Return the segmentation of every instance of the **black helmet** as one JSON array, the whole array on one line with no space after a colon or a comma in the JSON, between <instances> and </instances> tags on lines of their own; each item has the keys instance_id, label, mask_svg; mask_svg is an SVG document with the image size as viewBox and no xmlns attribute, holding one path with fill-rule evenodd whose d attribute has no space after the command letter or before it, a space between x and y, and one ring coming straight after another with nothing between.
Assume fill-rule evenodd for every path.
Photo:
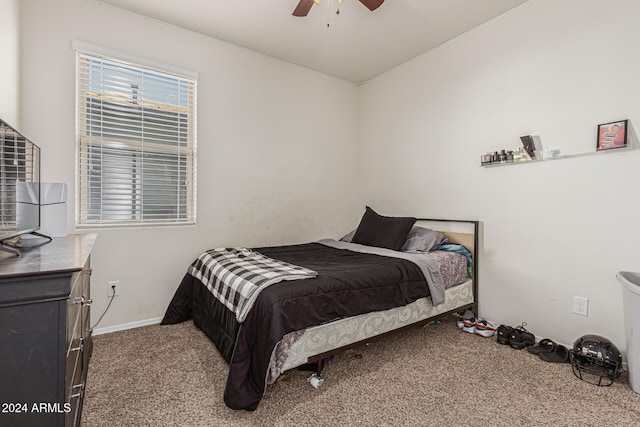
<instances>
[{"instance_id":1,"label":"black helmet","mask_svg":"<svg viewBox=\"0 0 640 427\"><path fill-rule=\"evenodd\" d=\"M571 357L572 367L574 375L582 380L601 386L608 386L612 384L615 378L619 376L622 370L622 355L616 346L609 340L601 336L595 335L585 335L575 340L571 353Z\"/></svg>"}]
</instances>

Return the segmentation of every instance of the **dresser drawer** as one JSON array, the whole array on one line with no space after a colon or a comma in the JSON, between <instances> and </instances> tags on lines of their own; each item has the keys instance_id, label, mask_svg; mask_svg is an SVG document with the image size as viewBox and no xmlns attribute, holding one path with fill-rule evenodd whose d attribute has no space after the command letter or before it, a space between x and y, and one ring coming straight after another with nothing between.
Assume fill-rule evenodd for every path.
<instances>
[{"instance_id":1,"label":"dresser drawer","mask_svg":"<svg viewBox=\"0 0 640 427\"><path fill-rule=\"evenodd\" d=\"M66 364L65 397L65 402L70 404L71 408L70 412L66 413L65 418L65 425L70 426L75 425L75 420L77 416L80 401L84 393L83 365L82 348L82 343L80 342L81 345L75 348L67 355Z\"/></svg>"},{"instance_id":2,"label":"dresser drawer","mask_svg":"<svg viewBox=\"0 0 640 427\"><path fill-rule=\"evenodd\" d=\"M71 290L67 303L66 342L66 349L68 354L70 348L75 347L78 345L76 341L81 337L81 315L83 299L82 293L83 289L82 282L82 272L75 272L72 276L70 284Z\"/></svg>"},{"instance_id":3,"label":"dresser drawer","mask_svg":"<svg viewBox=\"0 0 640 427\"><path fill-rule=\"evenodd\" d=\"M75 320L74 333L70 340L70 345L67 349L66 354L65 379L65 383L68 389L72 385L74 375L75 375L76 366L82 368L82 354L84 350L84 341L80 333L80 315L79 310ZM65 390L65 396L68 400L69 395L68 390Z\"/></svg>"},{"instance_id":4,"label":"dresser drawer","mask_svg":"<svg viewBox=\"0 0 640 427\"><path fill-rule=\"evenodd\" d=\"M81 280L83 288L82 294L84 301L81 310L81 328L84 346L83 347L83 370L86 371L92 352L92 336L90 310L92 304L90 284L92 271L90 261L90 259L88 259L82 272L82 280Z\"/></svg>"}]
</instances>

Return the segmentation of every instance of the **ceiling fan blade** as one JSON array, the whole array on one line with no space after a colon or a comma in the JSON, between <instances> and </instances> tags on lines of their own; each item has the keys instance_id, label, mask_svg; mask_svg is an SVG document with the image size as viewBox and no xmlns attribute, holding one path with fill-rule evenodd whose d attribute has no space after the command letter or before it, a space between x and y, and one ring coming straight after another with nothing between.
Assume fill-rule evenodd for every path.
<instances>
[{"instance_id":1,"label":"ceiling fan blade","mask_svg":"<svg viewBox=\"0 0 640 427\"><path fill-rule=\"evenodd\" d=\"M373 11L383 4L384 0L358 0L371 11Z\"/></svg>"},{"instance_id":2,"label":"ceiling fan blade","mask_svg":"<svg viewBox=\"0 0 640 427\"><path fill-rule=\"evenodd\" d=\"M314 3L314 0L300 0L298 4L294 10L292 15L294 16L301 17L307 16L311 8Z\"/></svg>"}]
</instances>

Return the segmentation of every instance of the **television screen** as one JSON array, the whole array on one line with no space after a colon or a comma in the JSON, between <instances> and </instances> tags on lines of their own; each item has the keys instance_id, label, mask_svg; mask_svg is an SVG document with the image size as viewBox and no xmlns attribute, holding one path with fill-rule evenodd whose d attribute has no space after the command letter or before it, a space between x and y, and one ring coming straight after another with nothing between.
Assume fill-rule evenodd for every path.
<instances>
[{"instance_id":1,"label":"television screen","mask_svg":"<svg viewBox=\"0 0 640 427\"><path fill-rule=\"evenodd\" d=\"M7 123L0 119L0 242L22 234L31 233L40 229L40 148Z\"/></svg>"}]
</instances>

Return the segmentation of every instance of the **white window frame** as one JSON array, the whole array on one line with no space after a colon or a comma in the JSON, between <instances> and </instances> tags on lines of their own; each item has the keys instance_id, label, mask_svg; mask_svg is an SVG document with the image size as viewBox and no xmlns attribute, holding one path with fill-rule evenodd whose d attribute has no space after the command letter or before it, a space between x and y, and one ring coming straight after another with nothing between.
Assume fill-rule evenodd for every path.
<instances>
[{"instance_id":1,"label":"white window frame","mask_svg":"<svg viewBox=\"0 0 640 427\"><path fill-rule=\"evenodd\" d=\"M76 138L77 144L76 227L81 228L176 225L191 225L196 223L196 110L197 72L150 61L75 40L73 47L76 52ZM103 94L88 98L89 86L86 69L82 69L88 60L124 67L142 77L150 75L180 81L178 86L187 85L186 96L181 91L178 98L187 100L180 105L162 104L146 105L144 86L140 88L141 98L137 99L138 89L131 86L131 99L122 100L122 93L118 93L119 98L117 102L130 110L133 103L141 112L133 117L133 127L144 132L150 113L159 112L166 116L174 109L179 116L170 119L187 125L177 124L169 131L171 135L177 132L175 142L165 135L133 138L126 136L120 137L120 132L114 130L113 121L109 127L100 107L100 113L89 112L89 107L107 104L110 94ZM126 176L132 183L130 187L119 185L118 190L104 190L115 174L105 172L110 166L112 171L123 162ZM161 190L168 186L175 190L178 195L173 205ZM146 185L147 191L146 200L160 196L159 209L154 211L149 207L158 205L149 201L146 208L143 196ZM145 129L158 132L153 123L147 125ZM158 187L148 183L154 178L159 180ZM95 191L95 182L99 182L99 197ZM98 208L89 203L99 200ZM166 96L165 92L155 92L160 97ZM102 116L105 126L101 121L92 120ZM94 127L89 127L88 116L92 121ZM95 157L101 161L96 168ZM89 154L90 149L99 155Z\"/></svg>"}]
</instances>

